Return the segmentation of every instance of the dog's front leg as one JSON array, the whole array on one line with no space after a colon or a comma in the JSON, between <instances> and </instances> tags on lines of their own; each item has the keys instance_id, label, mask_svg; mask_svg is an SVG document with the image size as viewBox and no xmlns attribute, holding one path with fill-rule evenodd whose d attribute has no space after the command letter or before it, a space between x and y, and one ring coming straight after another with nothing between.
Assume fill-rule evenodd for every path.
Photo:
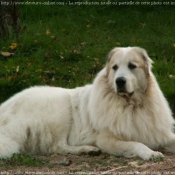
<instances>
[{"instance_id":1,"label":"dog's front leg","mask_svg":"<svg viewBox=\"0 0 175 175\"><path fill-rule=\"evenodd\" d=\"M163 147L165 151L165 152L174 153L175 153L175 135L173 134L172 138L170 138L167 144Z\"/></svg>"},{"instance_id":2,"label":"dog's front leg","mask_svg":"<svg viewBox=\"0 0 175 175\"><path fill-rule=\"evenodd\" d=\"M101 150L103 152L116 155L121 155L128 158L133 157L139 157L145 160L155 159L158 158L162 158L164 157L162 153L155 151L152 150L145 145L141 143L132 141L124 141L117 139L113 133L106 129L106 130L100 132L97 138L97 145Z\"/></svg>"}]
</instances>

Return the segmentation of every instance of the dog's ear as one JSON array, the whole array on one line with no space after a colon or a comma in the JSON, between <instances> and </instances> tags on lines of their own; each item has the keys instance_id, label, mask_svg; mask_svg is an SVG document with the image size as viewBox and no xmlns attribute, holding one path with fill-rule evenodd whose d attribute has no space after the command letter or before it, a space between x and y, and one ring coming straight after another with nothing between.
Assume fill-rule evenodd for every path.
<instances>
[{"instance_id":1,"label":"dog's ear","mask_svg":"<svg viewBox=\"0 0 175 175\"><path fill-rule=\"evenodd\" d=\"M144 63L145 67L143 68L145 68L145 72L147 75L148 76L149 76L151 71L152 65L154 62L152 60L148 55L145 49L138 47L133 47L134 51L136 51L137 55L138 53L139 55L143 60L145 64Z\"/></svg>"},{"instance_id":2,"label":"dog's ear","mask_svg":"<svg viewBox=\"0 0 175 175\"><path fill-rule=\"evenodd\" d=\"M115 47L115 48L111 50L108 54L106 58L108 64L109 61L110 62L111 59L114 54L118 51L119 51L120 47Z\"/></svg>"},{"instance_id":3,"label":"dog's ear","mask_svg":"<svg viewBox=\"0 0 175 175\"><path fill-rule=\"evenodd\" d=\"M114 54L120 50L120 47L116 47L112 49L108 54L106 58L106 68L107 72L106 72L108 76L110 68L109 67L110 64L109 63Z\"/></svg>"}]
</instances>

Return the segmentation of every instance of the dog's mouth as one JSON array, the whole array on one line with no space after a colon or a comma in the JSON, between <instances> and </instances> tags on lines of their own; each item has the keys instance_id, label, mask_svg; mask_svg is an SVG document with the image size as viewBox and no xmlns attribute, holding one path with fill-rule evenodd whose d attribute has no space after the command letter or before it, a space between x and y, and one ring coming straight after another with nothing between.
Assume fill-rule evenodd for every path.
<instances>
[{"instance_id":1,"label":"dog's mouth","mask_svg":"<svg viewBox=\"0 0 175 175\"><path fill-rule=\"evenodd\" d=\"M128 92L124 90L118 90L118 95L123 96L130 98L134 95L134 91L130 92Z\"/></svg>"}]
</instances>

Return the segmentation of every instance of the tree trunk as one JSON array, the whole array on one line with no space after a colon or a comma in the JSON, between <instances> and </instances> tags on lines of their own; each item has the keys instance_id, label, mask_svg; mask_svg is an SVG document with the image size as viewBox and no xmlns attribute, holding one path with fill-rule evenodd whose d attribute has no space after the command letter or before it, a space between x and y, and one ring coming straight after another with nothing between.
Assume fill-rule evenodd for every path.
<instances>
[{"instance_id":1,"label":"tree trunk","mask_svg":"<svg viewBox=\"0 0 175 175\"><path fill-rule=\"evenodd\" d=\"M17 5L14 3L17 1L13 0L1 0L0 3L0 35L3 40L5 40L9 38L10 30L10 26L13 30L13 32L16 38L17 39L18 39L20 32L21 26L20 28L19 14Z\"/></svg>"}]
</instances>

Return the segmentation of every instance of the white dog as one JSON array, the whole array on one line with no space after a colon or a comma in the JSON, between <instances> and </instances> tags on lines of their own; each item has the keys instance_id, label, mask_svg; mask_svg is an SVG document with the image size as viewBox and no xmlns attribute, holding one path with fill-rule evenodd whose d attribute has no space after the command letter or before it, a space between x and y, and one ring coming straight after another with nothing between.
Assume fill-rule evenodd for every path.
<instances>
[{"instance_id":1,"label":"white dog","mask_svg":"<svg viewBox=\"0 0 175 175\"><path fill-rule=\"evenodd\" d=\"M161 91L151 70L151 60L148 56L145 50L138 47L129 47L125 48L115 48L109 53L106 66L99 72L92 85L89 85L74 89L67 89L52 87L34 87L23 91L14 96L1 105L0 110L0 158L11 157L13 153L44 154L50 154L54 153L65 154L69 153L73 154L90 153L98 154L100 150L110 154L121 155L125 157L133 157L137 156L145 160L164 157L162 153L155 151L162 147L166 151L175 152L175 135L173 132L173 127L174 121L168 104Z\"/></svg>"}]
</instances>

